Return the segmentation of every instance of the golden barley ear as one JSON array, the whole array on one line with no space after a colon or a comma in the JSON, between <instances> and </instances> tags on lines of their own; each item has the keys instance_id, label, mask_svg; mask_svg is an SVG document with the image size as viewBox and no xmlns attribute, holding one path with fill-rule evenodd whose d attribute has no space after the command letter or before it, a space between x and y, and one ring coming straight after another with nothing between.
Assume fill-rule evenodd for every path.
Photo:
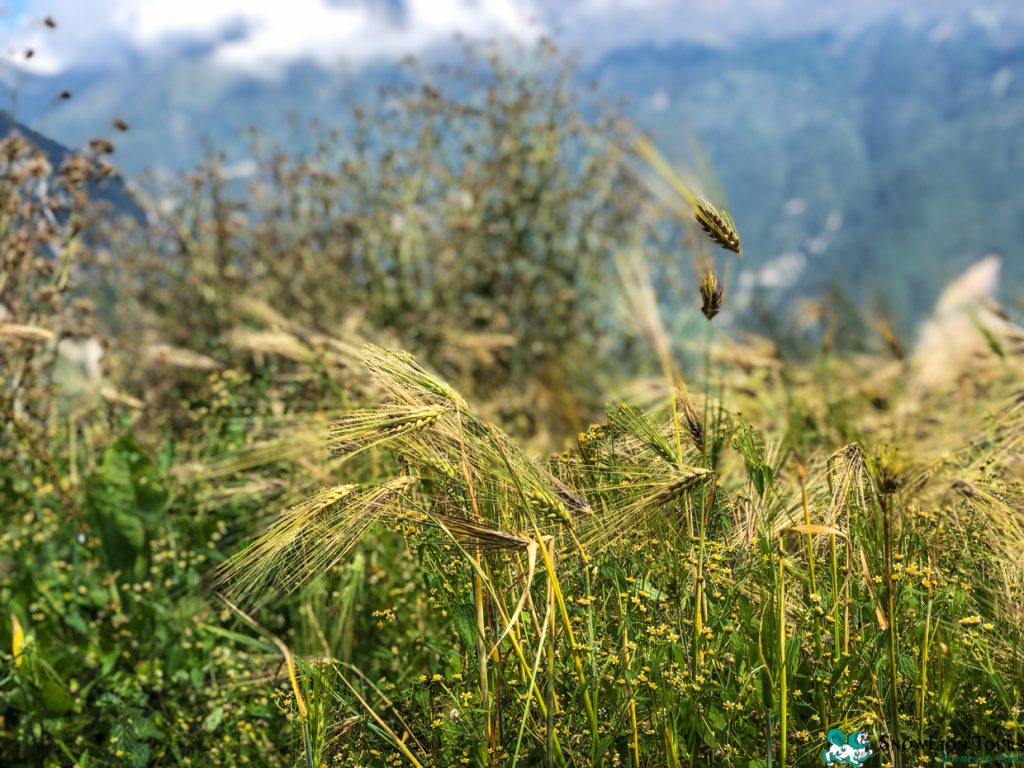
<instances>
[{"instance_id":1,"label":"golden barley ear","mask_svg":"<svg viewBox=\"0 0 1024 768\"><path fill-rule=\"evenodd\" d=\"M716 274L709 268L704 273L701 279L700 290L702 301L702 312L710 322L720 311L724 297L724 291Z\"/></svg>"},{"instance_id":2,"label":"golden barley ear","mask_svg":"<svg viewBox=\"0 0 1024 768\"><path fill-rule=\"evenodd\" d=\"M717 244L726 249L741 254L740 239L733 221L728 212L724 208L721 212L705 198L696 202L694 207L696 220L706 234Z\"/></svg>"},{"instance_id":3,"label":"golden barley ear","mask_svg":"<svg viewBox=\"0 0 1024 768\"><path fill-rule=\"evenodd\" d=\"M886 344L896 359L901 360L905 359L905 350L900 340L888 319L885 317L877 317L875 321L875 326Z\"/></svg>"}]
</instances>

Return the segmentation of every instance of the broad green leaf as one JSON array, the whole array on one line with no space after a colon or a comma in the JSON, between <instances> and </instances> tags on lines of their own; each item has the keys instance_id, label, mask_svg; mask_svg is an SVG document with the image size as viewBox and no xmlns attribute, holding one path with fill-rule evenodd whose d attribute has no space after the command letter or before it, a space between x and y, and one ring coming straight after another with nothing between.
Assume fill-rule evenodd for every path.
<instances>
[{"instance_id":1,"label":"broad green leaf","mask_svg":"<svg viewBox=\"0 0 1024 768\"><path fill-rule=\"evenodd\" d=\"M202 727L204 731L211 733L215 731L223 720L224 712L223 707L218 706L208 713L203 722Z\"/></svg>"},{"instance_id":2,"label":"broad green leaf","mask_svg":"<svg viewBox=\"0 0 1024 768\"><path fill-rule=\"evenodd\" d=\"M66 685L49 674L45 675L40 688L41 699L46 709L54 715L65 715L74 708L74 701Z\"/></svg>"}]
</instances>

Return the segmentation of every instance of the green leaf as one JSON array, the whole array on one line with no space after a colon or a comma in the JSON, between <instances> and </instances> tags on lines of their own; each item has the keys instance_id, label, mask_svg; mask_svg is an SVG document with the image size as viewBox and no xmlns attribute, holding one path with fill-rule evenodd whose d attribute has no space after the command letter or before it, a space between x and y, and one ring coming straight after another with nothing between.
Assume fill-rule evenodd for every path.
<instances>
[{"instance_id":1,"label":"green leaf","mask_svg":"<svg viewBox=\"0 0 1024 768\"><path fill-rule=\"evenodd\" d=\"M462 641L467 647L471 648L475 646L476 629L476 611L474 605L463 604L456 609L453 613L453 621L456 629Z\"/></svg>"},{"instance_id":2,"label":"green leaf","mask_svg":"<svg viewBox=\"0 0 1024 768\"><path fill-rule=\"evenodd\" d=\"M253 637L217 626L205 623L198 623L197 629L217 635L237 643L249 646L263 652L275 652L275 647L270 643L265 642Z\"/></svg>"},{"instance_id":3,"label":"green leaf","mask_svg":"<svg viewBox=\"0 0 1024 768\"><path fill-rule=\"evenodd\" d=\"M638 587L642 590L647 593L650 598L659 602L668 599L668 596L650 581L646 579L642 579L638 584Z\"/></svg>"},{"instance_id":4,"label":"green leaf","mask_svg":"<svg viewBox=\"0 0 1024 768\"><path fill-rule=\"evenodd\" d=\"M127 578L138 577L148 565L149 549L149 529L159 525L161 516L167 505L168 493L155 466L144 454L135 440L130 437L122 437L106 449L100 469L88 481L86 487L86 510L101 539L106 564L112 570L119 571Z\"/></svg>"},{"instance_id":5,"label":"green leaf","mask_svg":"<svg viewBox=\"0 0 1024 768\"><path fill-rule=\"evenodd\" d=\"M614 734L602 738L598 743L597 752L597 757L603 756L611 746L615 738Z\"/></svg>"},{"instance_id":6,"label":"green leaf","mask_svg":"<svg viewBox=\"0 0 1024 768\"><path fill-rule=\"evenodd\" d=\"M412 698L414 702L421 710L425 712L429 711L430 705L430 695L429 691L425 685L420 685L413 690Z\"/></svg>"},{"instance_id":7,"label":"green leaf","mask_svg":"<svg viewBox=\"0 0 1024 768\"><path fill-rule=\"evenodd\" d=\"M900 674L909 679L914 679L917 675L917 666L914 658L908 655L903 654L898 657L897 664Z\"/></svg>"},{"instance_id":8,"label":"green leaf","mask_svg":"<svg viewBox=\"0 0 1024 768\"><path fill-rule=\"evenodd\" d=\"M752 468L749 473L752 481L759 495L763 496L765 487L765 467L761 465Z\"/></svg>"},{"instance_id":9,"label":"green leaf","mask_svg":"<svg viewBox=\"0 0 1024 768\"><path fill-rule=\"evenodd\" d=\"M975 315L971 317L972 322L975 327L983 337L989 347L999 358L1004 359L1006 355L1004 348L999 340L988 327L981 322Z\"/></svg>"},{"instance_id":10,"label":"green leaf","mask_svg":"<svg viewBox=\"0 0 1024 768\"><path fill-rule=\"evenodd\" d=\"M224 710L222 706L218 706L213 709L204 719L202 726L203 730L210 733L214 732L223 720Z\"/></svg>"},{"instance_id":11,"label":"green leaf","mask_svg":"<svg viewBox=\"0 0 1024 768\"><path fill-rule=\"evenodd\" d=\"M89 634L90 628L81 614L76 608L68 607L61 617L65 625L79 634L84 636Z\"/></svg>"},{"instance_id":12,"label":"green leaf","mask_svg":"<svg viewBox=\"0 0 1024 768\"><path fill-rule=\"evenodd\" d=\"M145 546L146 534L142 519L125 510L115 510L113 514L113 520L118 532L132 549L139 553Z\"/></svg>"},{"instance_id":13,"label":"green leaf","mask_svg":"<svg viewBox=\"0 0 1024 768\"><path fill-rule=\"evenodd\" d=\"M1002 676L997 672L989 674L989 680L990 684L997 694L1001 701L1008 702L1009 698L1002 680Z\"/></svg>"},{"instance_id":14,"label":"green leaf","mask_svg":"<svg viewBox=\"0 0 1024 768\"><path fill-rule=\"evenodd\" d=\"M115 667L120 657L119 651L115 650L108 653L103 657L101 665L101 674L105 676L109 674Z\"/></svg>"},{"instance_id":15,"label":"green leaf","mask_svg":"<svg viewBox=\"0 0 1024 768\"><path fill-rule=\"evenodd\" d=\"M706 719L702 717L697 722L698 730L705 744L715 749L719 748L720 744L715 731L709 725Z\"/></svg>"},{"instance_id":16,"label":"green leaf","mask_svg":"<svg viewBox=\"0 0 1024 768\"><path fill-rule=\"evenodd\" d=\"M51 713L55 715L65 715L74 708L74 700L66 686L53 676L46 675L39 690L44 707Z\"/></svg>"},{"instance_id":17,"label":"green leaf","mask_svg":"<svg viewBox=\"0 0 1024 768\"><path fill-rule=\"evenodd\" d=\"M117 441L114 447L125 456L130 467L132 483L138 511L147 518L155 518L164 511L168 500L168 492L155 465L146 456L134 438L127 436Z\"/></svg>"},{"instance_id":18,"label":"green leaf","mask_svg":"<svg viewBox=\"0 0 1024 768\"><path fill-rule=\"evenodd\" d=\"M766 490L772 486L774 475L773 470L767 465L761 464L750 469L749 473L752 481L759 495L763 496Z\"/></svg>"},{"instance_id":19,"label":"green leaf","mask_svg":"<svg viewBox=\"0 0 1024 768\"><path fill-rule=\"evenodd\" d=\"M787 672L791 679L795 679L798 672L800 661L800 649L801 643L799 637L791 637L786 639L786 660Z\"/></svg>"}]
</instances>

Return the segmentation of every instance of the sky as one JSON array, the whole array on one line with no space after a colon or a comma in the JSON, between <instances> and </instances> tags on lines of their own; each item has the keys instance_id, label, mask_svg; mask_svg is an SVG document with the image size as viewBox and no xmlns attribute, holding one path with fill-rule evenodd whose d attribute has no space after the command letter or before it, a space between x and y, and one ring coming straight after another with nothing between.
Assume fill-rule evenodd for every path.
<instances>
[{"instance_id":1,"label":"sky","mask_svg":"<svg viewBox=\"0 0 1024 768\"><path fill-rule=\"evenodd\" d=\"M1024 4L1014 0L562 0L553 3L542 0L1 0L0 35L9 56L23 68L42 74L58 74L76 66L121 67L134 56L173 56L185 51L226 67L269 73L296 60L314 60L326 65L341 61L357 64L379 58L397 58L451 43L456 32L472 38L500 37L527 40L546 34L586 54L638 43L661 43L685 37L719 43L739 34L784 34L826 27L849 29L896 10L920 14L985 6L1008 9ZM57 20L57 29L48 29L42 22L48 15ZM33 48L33 58L25 60L25 49Z\"/></svg>"}]
</instances>

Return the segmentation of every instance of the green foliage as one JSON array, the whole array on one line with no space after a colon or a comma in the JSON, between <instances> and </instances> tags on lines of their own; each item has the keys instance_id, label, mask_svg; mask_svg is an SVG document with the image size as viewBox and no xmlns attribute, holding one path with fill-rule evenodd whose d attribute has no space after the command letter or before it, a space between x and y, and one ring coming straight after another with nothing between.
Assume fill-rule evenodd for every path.
<instances>
[{"instance_id":1,"label":"green foliage","mask_svg":"<svg viewBox=\"0 0 1024 768\"><path fill-rule=\"evenodd\" d=\"M571 435L600 404L609 370L633 366L631 333L612 320L623 298L613 275L616 258L629 254L664 264L662 294L677 286L675 258L664 244L675 231L653 213L649 194L636 177L625 124L600 110L572 87L573 71L545 46L511 66L492 52L465 68L410 71L366 105L354 105L354 125L349 133L311 128L308 143L298 137L277 147L254 137L254 172L243 185L231 181L226 163L213 154L169 201L161 227L122 241L123 265L115 276L119 313L126 328L143 318L156 335L188 348L206 350L230 340L244 313L239 300L258 301L286 315L287 322L330 335L396 338L431 364L446 367L461 387L486 399L500 400L528 434L543 420L552 433Z\"/></svg>"},{"instance_id":2,"label":"green foliage","mask_svg":"<svg viewBox=\"0 0 1024 768\"><path fill-rule=\"evenodd\" d=\"M133 438L124 436L109 446L104 453L102 463L95 475L87 481L85 492L85 513L101 538L106 566L126 579L135 580L142 578L148 569L151 558L151 543L146 532L158 530L164 522L163 516L169 496L154 465L146 458Z\"/></svg>"}]
</instances>

